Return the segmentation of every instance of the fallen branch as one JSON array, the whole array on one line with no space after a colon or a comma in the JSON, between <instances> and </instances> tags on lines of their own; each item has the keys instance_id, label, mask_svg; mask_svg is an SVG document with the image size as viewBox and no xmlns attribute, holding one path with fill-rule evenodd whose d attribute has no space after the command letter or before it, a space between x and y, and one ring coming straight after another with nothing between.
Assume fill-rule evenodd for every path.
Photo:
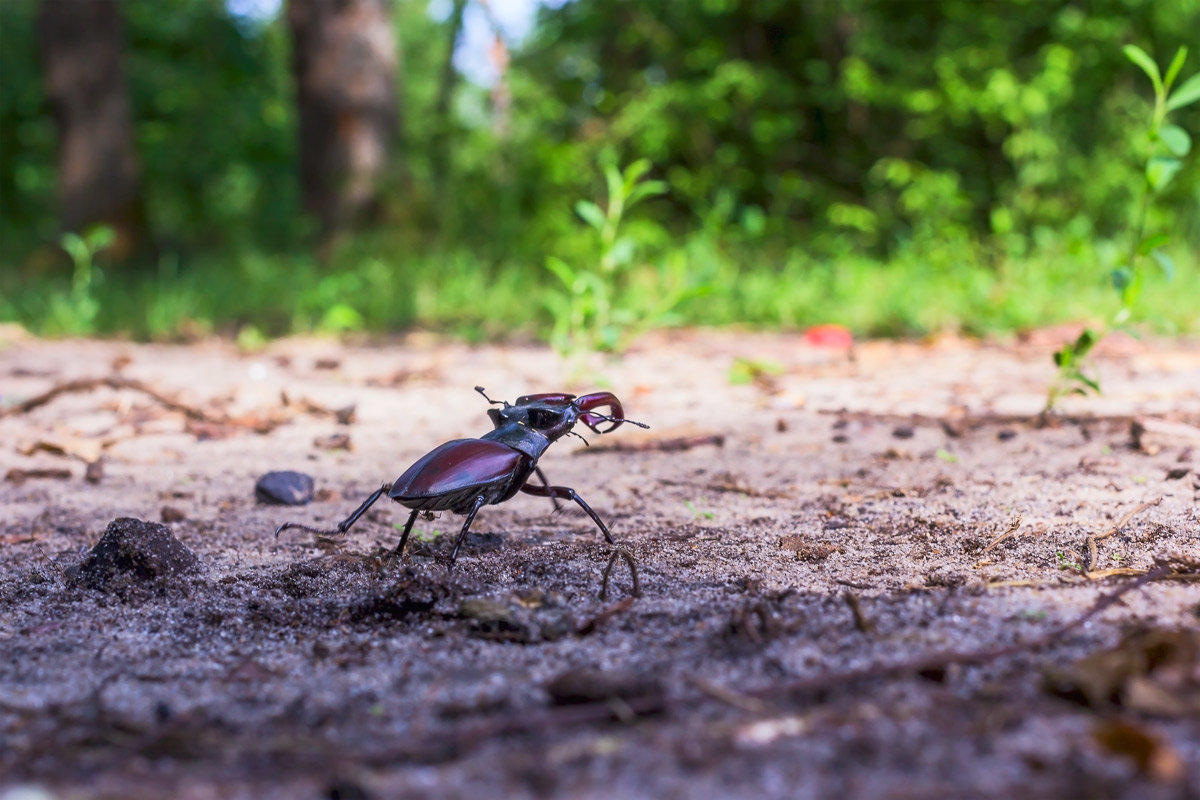
<instances>
[{"instance_id":1,"label":"fallen branch","mask_svg":"<svg viewBox=\"0 0 1200 800\"><path fill-rule=\"evenodd\" d=\"M23 414L46 404L64 394L86 392L101 388L138 391L150 397L168 409L182 413L190 419L211 422L226 422L225 416L215 416L197 407L186 404L169 397L141 381L117 376L102 378L76 379L56 385L49 390L7 409L0 409L0 417Z\"/></svg>"}]
</instances>

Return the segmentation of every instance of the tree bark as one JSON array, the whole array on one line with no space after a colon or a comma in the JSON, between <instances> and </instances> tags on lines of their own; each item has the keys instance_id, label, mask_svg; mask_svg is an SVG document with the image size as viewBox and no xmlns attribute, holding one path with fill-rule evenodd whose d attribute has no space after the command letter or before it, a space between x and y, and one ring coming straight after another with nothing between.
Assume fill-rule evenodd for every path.
<instances>
[{"instance_id":1,"label":"tree bark","mask_svg":"<svg viewBox=\"0 0 1200 800\"><path fill-rule=\"evenodd\" d=\"M379 206L379 185L388 165L388 156L400 127L397 89L398 51L393 29L391 0L289 0L287 18L293 38L293 67L296 81L299 124L300 174L304 209L319 220L326 237L375 214Z\"/></svg>"},{"instance_id":2,"label":"tree bark","mask_svg":"<svg viewBox=\"0 0 1200 800\"><path fill-rule=\"evenodd\" d=\"M453 136L453 125L451 121L451 102L457 82L458 74L454 64L454 55L457 49L463 26L467 0L454 0L451 12L447 22L447 50L442 64L434 110L435 138L431 143L430 162L438 209L444 208L443 201L449 170L450 141Z\"/></svg>"},{"instance_id":3,"label":"tree bark","mask_svg":"<svg viewBox=\"0 0 1200 800\"><path fill-rule=\"evenodd\" d=\"M117 255L130 253L141 240L145 228L139 164L135 149L131 107L123 62L123 28L117 0L42 0L38 11L36 29L48 102L58 130L58 194L60 223L64 231L78 231L97 222L114 226L117 236L113 249Z\"/></svg>"}]
</instances>

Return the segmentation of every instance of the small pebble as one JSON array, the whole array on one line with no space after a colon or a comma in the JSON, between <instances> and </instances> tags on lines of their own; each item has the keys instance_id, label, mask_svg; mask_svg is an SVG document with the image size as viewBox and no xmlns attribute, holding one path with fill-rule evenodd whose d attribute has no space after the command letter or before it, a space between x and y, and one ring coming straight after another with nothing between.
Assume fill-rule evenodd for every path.
<instances>
[{"instance_id":1,"label":"small pebble","mask_svg":"<svg viewBox=\"0 0 1200 800\"><path fill-rule=\"evenodd\" d=\"M312 500L314 489L314 482L312 477L306 474L294 471L273 471L265 474L258 479L255 486L255 495L260 502L279 505L305 505Z\"/></svg>"},{"instance_id":2,"label":"small pebble","mask_svg":"<svg viewBox=\"0 0 1200 800\"><path fill-rule=\"evenodd\" d=\"M181 510L172 506L163 506L160 513L162 522L167 523L171 523L184 521L186 517L185 513Z\"/></svg>"}]
</instances>

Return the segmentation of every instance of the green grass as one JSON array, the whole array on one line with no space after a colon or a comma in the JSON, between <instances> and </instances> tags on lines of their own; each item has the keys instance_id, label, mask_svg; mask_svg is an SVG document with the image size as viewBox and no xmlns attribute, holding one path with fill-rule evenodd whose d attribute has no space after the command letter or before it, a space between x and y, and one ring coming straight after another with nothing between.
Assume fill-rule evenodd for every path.
<instances>
[{"instance_id":1,"label":"green grass","mask_svg":"<svg viewBox=\"0 0 1200 800\"><path fill-rule=\"evenodd\" d=\"M33 332L49 336L95 333L164 341L212 333L234 336L246 329L267 337L300 332L386 332L418 327L446 332L470 340L547 338L552 322L547 301L559 287L536 257L489 260L467 251L415 252L381 236L366 237L324 265L308 255L247 252L226 257L200 256L186 263L165 256L155 270L133 273L101 266L87 290L97 309L90 320L70 319L62 310L80 299L69 262L32 278L12 269L0 270L0 320L19 322ZM688 276L711 287L709 294L684 301L666 324L741 325L767 329L800 329L817 323L842 323L860 336L905 336L947 330L978 334L1005 333L1058 322L1109 319L1119 303L1109 282L1103 247L1080 247L1006 258L974 244L905 245L887 260L847 252L819 257L802 248L719 246L700 236L676 245L686 258ZM1182 249L1174 253L1179 269L1173 281L1149 279L1136 318L1156 333L1200 333L1200 310L1179 298L1200 297L1200 259ZM632 269L622 290L628 298L660 292L661 271L648 267Z\"/></svg>"}]
</instances>

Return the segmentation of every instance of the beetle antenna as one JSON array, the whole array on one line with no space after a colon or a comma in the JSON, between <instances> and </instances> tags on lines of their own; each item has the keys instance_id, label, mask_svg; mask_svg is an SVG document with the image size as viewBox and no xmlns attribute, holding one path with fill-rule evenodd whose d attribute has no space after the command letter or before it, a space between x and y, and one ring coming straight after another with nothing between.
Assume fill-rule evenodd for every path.
<instances>
[{"instance_id":1,"label":"beetle antenna","mask_svg":"<svg viewBox=\"0 0 1200 800\"><path fill-rule=\"evenodd\" d=\"M507 401L495 401L486 395L484 387L476 385L475 390L479 393L492 405L501 405L506 408L510 405Z\"/></svg>"},{"instance_id":2,"label":"beetle antenna","mask_svg":"<svg viewBox=\"0 0 1200 800\"><path fill-rule=\"evenodd\" d=\"M649 425L629 419L610 416L593 411L588 411L586 413L596 417L600 417L602 420L617 423L625 423L634 425L646 429L650 429Z\"/></svg>"},{"instance_id":3,"label":"beetle antenna","mask_svg":"<svg viewBox=\"0 0 1200 800\"><path fill-rule=\"evenodd\" d=\"M571 435L575 435L576 437L581 439L585 445L590 447L590 442L584 437L580 434L571 429L566 432Z\"/></svg>"}]
</instances>

